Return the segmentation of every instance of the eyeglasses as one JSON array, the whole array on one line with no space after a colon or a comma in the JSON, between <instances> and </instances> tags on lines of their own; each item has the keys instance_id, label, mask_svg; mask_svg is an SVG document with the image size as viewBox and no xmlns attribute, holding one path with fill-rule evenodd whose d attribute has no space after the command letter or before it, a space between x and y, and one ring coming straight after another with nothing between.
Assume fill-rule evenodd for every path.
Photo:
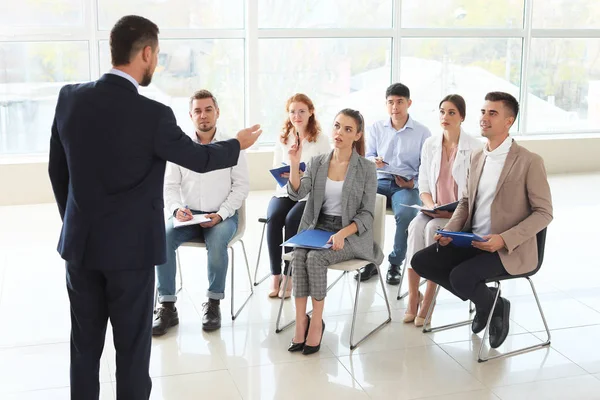
<instances>
[{"instance_id":1,"label":"eyeglasses","mask_svg":"<svg viewBox=\"0 0 600 400\"><path fill-rule=\"evenodd\" d=\"M289 111L289 115L292 116L297 115L301 116L305 116L308 112L308 110L302 109L300 110L293 110Z\"/></svg>"}]
</instances>

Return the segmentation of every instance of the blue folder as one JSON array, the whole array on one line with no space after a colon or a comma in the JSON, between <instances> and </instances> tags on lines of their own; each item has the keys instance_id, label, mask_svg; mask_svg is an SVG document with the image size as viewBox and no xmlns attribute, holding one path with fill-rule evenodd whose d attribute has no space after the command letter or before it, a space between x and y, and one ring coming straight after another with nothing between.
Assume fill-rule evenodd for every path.
<instances>
[{"instance_id":1,"label":"blue folder","mask_svg":"<svg viewBox=\"0 0 600 400\"><path fill-rule=\"evenodd\" d=\"M471 247L473 241L483 242L487 241L479 236L475 234L466 232L456 232L448 231L438 230L435 232L443 236L452 238L452 244L459 247Z\"/></svg>"},{"instance_id":2,"label":"blue folder","mask_svg":"<svg viewBox=\"0 0 600 400\"><path fill-rule=\"evenodd\" d=\"M310 249L328 249L333 245L327 242L334 232L330 232L322 230L314 229L316 230L305 230L299 233L288 240L281 245L285 247L296 247Z\"/></svg>"},{"instance_id":3,"label":"blue folder","mask_svg":"<svg viewBox=\"0 0 600 400\"><path fill-rule=\"evenodd\" d=\"M288 184L288 178L282 178L280 175L283 173L289 173L290 171L290 166L286 164L283 165L283 166L269 170L281 188L282 187ZM306 168L306 165L303 161L299 166L300 170L304 172Z\"/></svg>"}]
</instances>

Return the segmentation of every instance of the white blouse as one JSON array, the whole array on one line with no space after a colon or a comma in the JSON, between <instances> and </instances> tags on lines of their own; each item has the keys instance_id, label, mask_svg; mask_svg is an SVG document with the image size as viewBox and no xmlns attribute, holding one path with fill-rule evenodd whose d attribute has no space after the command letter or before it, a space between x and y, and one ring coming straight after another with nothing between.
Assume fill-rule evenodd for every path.
<instances>
[{"instance_id":1,"label":"white blouse","mask_svg":"<svg viewBox=\"0 0 600 400\"><path fill-rule=\"evenodd\" d=\"M314 155L315 156L331 152L331 147L329 137L322 133L319 133L315 142L308 142L305 138L302 143L302 147L301 162L308 163ZM277 138L277 142L275 146L273 168L281 167L283 162L289 165L290 161L288 152L294 144L296 140L292 137L289 136L286 144L281 143L280 139L278 134ZM281 187L276 184L275 197L287 197L287 186Z\"/></svg>"}]
</instances>

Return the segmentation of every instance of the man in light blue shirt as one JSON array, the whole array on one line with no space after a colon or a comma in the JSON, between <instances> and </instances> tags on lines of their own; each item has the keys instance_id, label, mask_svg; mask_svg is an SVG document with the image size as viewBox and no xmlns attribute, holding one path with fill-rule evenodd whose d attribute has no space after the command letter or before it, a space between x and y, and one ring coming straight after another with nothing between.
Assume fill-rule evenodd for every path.
<instances>
[{"instance_id":1,"label":"man in light blue shirt","mask_svg":"<svg viewBox=\"0 0 600 400\"><path fill-rule=\"evenodd\" d=\"M418 188L418 175L422 146L426 139L431 136L429 129L411 118L407 111L411 104L409 88L401 83L394 83L386 89L386 99L387 111L391 118L376 122L367 130L367 146L366 157L375 162L378 169L378 188L377 192L386 196L388 205L393 209L396 223L396 230L393 249L388 258L390 264L386 279L387 283L395 285L400 284L400 266L404 260L407 247L407 230L408 226L417 213L416 209L401 206L400 204L412 205L420 203ZM371 264L362 269L360 273L354 278L364 281L377 274L377 268Z\"/></svg>"}]
</instances>

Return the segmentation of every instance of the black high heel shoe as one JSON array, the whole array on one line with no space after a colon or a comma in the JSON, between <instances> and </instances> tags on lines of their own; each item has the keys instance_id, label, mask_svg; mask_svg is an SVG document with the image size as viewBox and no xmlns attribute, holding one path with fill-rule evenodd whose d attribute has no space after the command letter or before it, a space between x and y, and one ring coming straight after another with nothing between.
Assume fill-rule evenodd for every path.
<instances>
[{"instance_id":1,"label":"black high heel shoe","mask_svg":"<svg viewBox=\"0 0 600 400\"><path fill-rule=\"evenodd\" d=\"M296 343L292 341L294 340L292 339L288 348L288 352L293 352L302 351L305 345L306 337L307 337L310 325L310 316L307 315L308 322L307 325L305 335L305 341L300 343Z\"/></svg>"},{"instance_id":2,"label":"black high heel shoe","mask_svg":"<svg viewBox=\"0 0 600 400\"><path fill-rule=\"evenodd\" d=\"M302 354L304 355L308 355L313 354L319 351L320 349L324 331L325 331L325 323L323 320L322 325L322 332L321 339L318 345L316 346L309 346L305 344L302 350ZM308 335L308 330L307 333Z\"/></svg>"}]
</instances>

